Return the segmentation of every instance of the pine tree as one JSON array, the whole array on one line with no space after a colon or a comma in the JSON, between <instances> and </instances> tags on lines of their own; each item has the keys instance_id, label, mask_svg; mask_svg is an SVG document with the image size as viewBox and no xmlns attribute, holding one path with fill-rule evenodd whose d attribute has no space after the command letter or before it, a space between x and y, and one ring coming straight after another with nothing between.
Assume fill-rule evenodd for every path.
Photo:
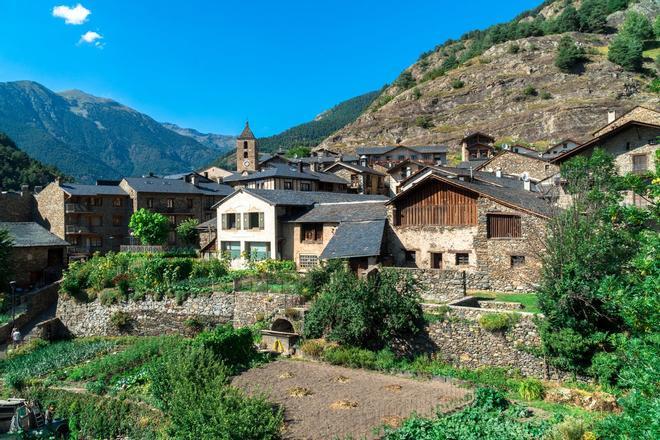
<instances>
[{"instance_id":1,"label":"pine tree","mask_svg":"<svg viewBox=\"0 0 660 440\"><path fill-rule=\"evenodd\" d=\"M584 51L578 47L575 41L569 36L563 36L560 41L555 61L555 65L563 72L571 72L577 64L581 62L584 58Z\"/></svg>"},{"instance_id":2,"label":"pine tree","mask_svg":"<svg viewBox=\"0 0 660 440\"><path fill-rule=\"evenodd\" d=\"M654 29L649 19L645 15L632 11L627 14L620 33L643 42L644 41L654 39Z\"/></svg>"},{"instance_id":3,"label":"pine tree","mask_svg":"<svg viewBox=\"0 0 660 440\"><path fill-rule=\"evenodd\" d=\"M609 46L608 57L610 61L619 65L628 71L637 71L641 70L643 59L643 48L642 43L638 40L622 33L620 33Z\"/></svg>"}]
</instances>

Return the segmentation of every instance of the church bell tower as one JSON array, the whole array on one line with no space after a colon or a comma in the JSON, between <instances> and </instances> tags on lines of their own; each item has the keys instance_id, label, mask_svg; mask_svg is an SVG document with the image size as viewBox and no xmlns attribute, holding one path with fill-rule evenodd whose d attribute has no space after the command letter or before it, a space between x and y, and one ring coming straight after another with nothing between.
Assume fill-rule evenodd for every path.
<instances>
[{"instance_id":1,"label":"church bell tower","mask_svg":"<svg viewBox=\"0 0 660 440\"><path fill-rule=\"evenodd\" d=\"M236 160L237 170L240 174L245 171L257 171L259 167L258 160L258 155L257 140L250 128L247 121L245 127L237 139L236 152Z\"/></svg>"}]
</instances>

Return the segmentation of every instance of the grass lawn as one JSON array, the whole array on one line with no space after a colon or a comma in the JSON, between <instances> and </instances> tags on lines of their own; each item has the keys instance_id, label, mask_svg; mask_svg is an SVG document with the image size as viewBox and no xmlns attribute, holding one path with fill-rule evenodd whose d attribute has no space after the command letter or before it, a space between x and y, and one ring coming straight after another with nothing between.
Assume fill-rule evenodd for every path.
<instances>
[{"instance_id":1,"label":"grass lawn","mask_svg":"<svg viewBox=\"0 0 660 440\"><path fill-rule=\"evenodd\" d=\"M655 60L660 54L660 47L658 47L653 49L647 50L643 52L643 56L646 58L651 58L649 59Z\"/></svg>"},{"instance_id":2,"label":"grass lawn","mask_svg":"<svg viewBox=\"0 0 660 440\"><path fill-rule=\"evenodd\" d=\"M533 313L539 313L541 312L538 306L538 299L536 294L530 293L511 293L489 292L476 292L473 296L486 299L492 299L497 301L522 303L523 307L522 311Z\"/></svg>"}]
</instances>

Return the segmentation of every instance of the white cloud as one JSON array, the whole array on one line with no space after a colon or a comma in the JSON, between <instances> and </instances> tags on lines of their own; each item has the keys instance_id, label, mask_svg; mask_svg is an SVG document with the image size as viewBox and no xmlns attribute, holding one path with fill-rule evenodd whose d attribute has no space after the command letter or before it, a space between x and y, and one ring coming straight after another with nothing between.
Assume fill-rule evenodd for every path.
<instances>
[{"instance_id":1,"label":"white cloud","mask_svg":"<svg viewBox=\"0 0 660 440\"><path fill-rule=\"evenodd\" d=\"M91 13L91 11L83 6L79 3L74 7L64 6L66 5L55 6L52 11L52 15L55 17L64 19L66 24L80 25L86 22L87 18Z\"/></svg>"},{"instance_id":2,"label":"white cloud","mask_svg":"<svg viewBox=\"0 0 660 440\"><path fill-rule=\"evenodd\" d=\"M95 46L100 48L103 47L103 43L100 41L103 37L103 36L96 32L92 31L87 31L86 33L82 35L79 41L79 44L84 43L92 44Z\"/></svg>"}]
</instances>

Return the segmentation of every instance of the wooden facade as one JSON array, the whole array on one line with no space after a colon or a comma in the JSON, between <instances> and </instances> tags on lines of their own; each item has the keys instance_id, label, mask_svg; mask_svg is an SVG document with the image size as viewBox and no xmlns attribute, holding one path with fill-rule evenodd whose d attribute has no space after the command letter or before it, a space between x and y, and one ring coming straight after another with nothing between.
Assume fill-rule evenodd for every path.
<instances>
[{"instance_id":1,"label":"wooden facade","mask_svg":"<svg viewBox=\"0 0 660 440\"><path fill-rule=\"evenodd\" d=\"M431 179L423 184L409 195L395 202L396 209L394 219L396 226L421 226L428 225L451 226L477 225L477 201L478 195L470 191L437 180Z\"/></svg>"}]
</instances>

